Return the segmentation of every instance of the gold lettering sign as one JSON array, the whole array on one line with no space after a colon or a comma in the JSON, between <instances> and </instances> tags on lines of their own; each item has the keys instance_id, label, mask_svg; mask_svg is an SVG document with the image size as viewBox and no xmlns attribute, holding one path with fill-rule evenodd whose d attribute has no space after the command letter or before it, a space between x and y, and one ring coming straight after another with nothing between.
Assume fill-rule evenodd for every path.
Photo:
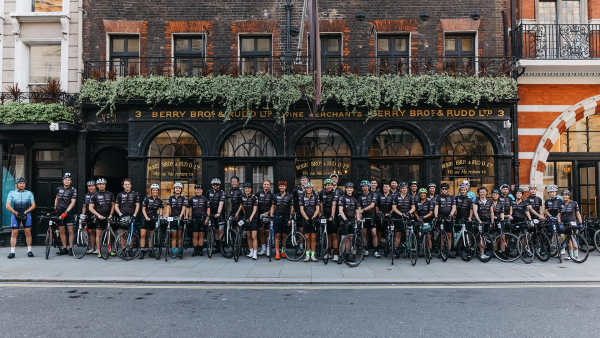
<instances>
[{"instance_id":1,"label":"gold lettering sign","mask_svg":"<svg viewBox=\"0 0 600 338\"><path fill-rule=\"evenodd\" d=\"M461 176L465 175L482 176L494 176L494 163L483 160L477 159L470 159L457 159L453 161L446 161L441 164L442 172L442 176Z\"/></svg>"}]
</instances>

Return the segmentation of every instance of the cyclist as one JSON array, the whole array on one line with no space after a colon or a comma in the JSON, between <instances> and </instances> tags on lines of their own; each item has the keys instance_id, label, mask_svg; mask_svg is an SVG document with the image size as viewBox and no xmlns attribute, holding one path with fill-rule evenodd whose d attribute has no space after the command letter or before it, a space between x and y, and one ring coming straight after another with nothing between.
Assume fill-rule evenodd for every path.
<instances>
[{"instance_id":1,"label":"cyclist","mask_svg":"<svg viewBox=\"0 0 600 338\"><path fill-rule=\"evenodd\" d=\"M502 202L502 198L503 199L509 198L512 201L516 200L515 199L515 197L511 194L509 193L510 187L508 184L503 184L501 187L500 192L501 190L501 197L500 201ZM509 202L511 201L507 202L505 203L511 203ZM505 208L505 212L507 211Z\"/></svg>"},{"instance_id":2,"label":"cyclist","mask_svg":"<svg viewBox=\"0 0 600 338\"><path fill-rule=\"evenodd\" d=\"M437 187L435 183L430 183L428 186L428 190L427 199L430 200L435 199L437 195L436 193L436 189Z\"/></svg>"},{"instance_id":3,"label":"cyclist","mask_svg":"<svg viewBox=\"0 0 600 338\"><path fill-rule=\"evenodd\" d=\"M420 195L419 197L418 190L418 182L414 181L412 181L410 187L410 193L414 200L415 204L418 202Z\"/></svg>"},{"instance_id":4,"label":"cyclist","mask_svg":"<svg viewBox=\"0 0 600 338\"><path fill-rule=\"evenodd\" d=\"M340 228L341 240L343 241L344 237L351 231L350 227L351 223L360 217L358 209L358 201L352 196L354 191L354 184L351 182L347 182L345 186L345 194L339 197L338 211L342 220ZM338 259L337 263L340 264L342 263L342 259Z\"/></svg>"},{"instance_id":5,"label":"cyclist","mask_svg":"<svg viewBox=\"0 0 600 338\"><path fill-rule=\"evenodd\" d=\"M69 212L74 208L77 198L77 192L75 188L71 186L72 181L70 172L63 175L63 186L56 189L56 194L54 208L59 218L58 226L60 233L60 238L62 243L63 249L56 254L61 255L67 254L72 255L72 249L71 247L74 236L74 228L69 226L68 233L69 231L69 241L67 245L67 238L66 240L65 228Z\"/></svg>"},{"instance_id":6,"label":"cyclist","mask_svg":"<svg viewBox=\"0 0 600 338\"><path fill-rule=\"evenodd\" d=\"M396 196L395 201L392 207L392 214L399 217L400 222L396 221L394 222L404 224L404 222L408 221L409 216L414 213L415 209L414 200L412 196L408 192L408 188L407 183L403 182L399 184L399 192ZM400 249L401 237L405 227L395 225L395 250L396 258L400 258Z\"/></svg>"},{"instance_id":7,"label":"cyclist","mask_svg":"<svg viewBox=\"0 0 600 338\"><path fill-rule=\"evenodd\" d=\"M374 222L377 210L376 207L376 198L371 191L369 181L363 180L360 185L362 192L358 194L357 198L359 209L359 213L365 220L365 228L363 233L364 237L363 239L364 251L365 256L368 256L368 233L371 233L373 240L373 246L375 249L374 257L379 258L380 256L377 241L376 226Z\"/></svg>"},{"instance_id":8,"label":"cyclist","mask_svg":"<svg viewBox=\"0 0 600 338\"><path fill-rule=\"evenodd\" d=\"M194 257L198 255L203 256L204 235L207 229L206 227L208 224L211 212L209 200L203 194L203 189L201 184L196 184L194 188L195 190L195 196L189 199L187 205L188 209L186 218L192 220L192 244L194 248L192 255ZM191 210L191 216L190 213L190 208Z\"/></svg>"},{"instance_id":9,"label":"cyclist","mask_svg":"<svg viewBox=\"0 0 600 338\"><path fill-rule=\"evenodd\" d=\"M471 231L471 225L473 214L473 200L467 196L468 189L467 185L461 184L459 188L459 195L454 199L456 200L457 216L458 219L464 219L467 230Z\"/></svg>"},{"instance_id":10,"label":"cyclist","mask_svg":"<svg viewBox=\"0 0 600 338\"><path fill-rule=\"evenodd\" d=\"M450 187L448 183L441 183L441 194L437 196L437 198L433 200L434 208L434 216L437 220L437 218L443 219L444 229L447 233L448 241L449 258L456 258L455 254L452 250L452 240L454 223L453 220L454 216L456 213L456 201L454 196L448 193ZM441 258L441 252L440 255Z\"/></svg>"},{"instance_id":11,"label":"cyclist","mask_svg":"<svg viewBox=\"0 0 600 338\"><path fill-rule=\"evenodd\" d=\"M418 190L419 195L419 199L415 205L415 211L414 216L418 222L426 222L426 223L430 222L432 218L434 213L434 209L431 205L431 200L428 200L427 197L428 192L426 188L422 188Z\"/></svg>"},{"instance_id":12,"label":"cyclist","mask_svg":"<svg viewBox=\"0 0 600 338\"><path fill-rule=\"evenodd\" d=\"M377 190L378 184L377 180L376 179L372 179L370 182L370 189L371 191L374 195L377 201L379 201L379 198L381 194L381 192ZM378 207L378 202L376 202L376 203Z\"/></svg>"},{"instance_id":13,"label":"cyclist","mask_svg":"<svg viewBox=\"0 0 600 338\"><path fill-rule=\"evenodd\" d=\"M140 206L140 201L139 194L132 190L132 180L126 177L122 182L122 184L124 191L117 194L115 202L115 210L119 215L119 217L132 216L135 222ZM121 226L122 229L130 230L128 226Z\"/></svg>"},{"instance_id":14,"label":"cyclist","mask_svg":"<svg viewBox=\"0 0 600 338\"><path fill-rule=\"evenodd\" d=\"M300 186L295 188L292 192L293 201L294 205L294 210L296 214L296 220L298 220L298 231L302 233L303 229L301 219L302 221L302 216L300 212L300 201L303 197L305 193L305 186L309 181L308 176L302 175L300 180L301 184ZM304 250L304 243L302 243L303 239L301 237L300 242L298 255ZM336 174L331 174L334 175Z\"/></svg>"},{"instance_id":15,"label":"cyclist","mask_svg":"<svg viewBox=\"0 0 600 338\"><path fill-rule=\"evenodd\" d=\"M337 192L338 196L340 196L344 194L344 192L338 185L339 180L339 176L335 173L332 173L329 178L332 179L333 185L333 190Z\"/></svg>"},{"instance_id":16,"label":"cyclist","mask_svg":"<svg viewBox=\"0 0 600 338\"><path fill-rule=\"evenodd\" d=\"M179 219L175 222L171 223L170 227L172 242L172 258L182 257L183 252L181 244L181 239L183 227L179 224L184 220L186 213L187 198L182 194L183 190L183 183L176 182L173 187L174 195L172 195L167 199L166 217L173 217Z\"/></svg>"},{"instance_id":17,"label":"cyclist","mask_svg":"<svg viewBox=\"0 0 600 338\"><path fill-rule=\"evenodd\" d=\"M275 196L271 191L271 183L269 179L263 179L263 190L257 192L255 195L257 198L258 214L261 215L269 216L272 214L270 212L272 207ZM267 248L267 243L264 229L271 226L267 224L259 223L258 232L261 244L261 250L258 255L270 254L270 248L271 247Z\"/></svg>"},{"instance_id":18,"label":"cyclist","mask_svg":"<svg viewBox=\"0 0 600 338\"><path fill-rule=\"evenodd\" d=\"M26 241L28 248L28 257L33 257L32 248L32 241L31 232L32 220L30 212L36 208L36 205L33 193L25 189L27 181L25 178L20 178L16 180L16 190L10 191L7 197L6 209L13 214L11 217L11 251L7 258L11 259L15 257L15 248L17 240L19 226L23 225L26 237Z\"/></svg>"},{"instance_id":19,"label":"cyclist","mask_svg":"<svg viewBox=\"0 0 600 338\"><path fill-rule=\"evenodd\" d=\"M494 213L492 204L492 200L487 199L487 188L483 186L478 189L479 198L476 199L473 204L473 214L479 223L483 225L488 224L493 224L494 219ZM484 253L484 248L480 246L480 256L484 259L490 258ZM498 207L498 209L502 211L502 208ZM500 242L504 245L503 241Z\"/></svg>"},{"instance_id":20,"label":"cyclist","mask_svg":"<svg viewBox=\"0 0 600 338\"><path fill-rule=\"evenodd\" d=\"M241 214L247 222L246 229L249 251L248 258L257 259L257 234L258 228L257 205L257 200L256 196L252 195L252 184L247 181L244 185L244 194L242 197L242 203L236 213L235 218L239 218ZM240 231L244 231L241 228Z\"/></svg>"},{"instance_id":21,"label":"cyclist","mask_svg":"<svg viewBox=\"0 0 600 338\"><path fill-rule=\"evenodd\" d=\"M313 193L313 184L309 181L305 186L305 194L300 201L300 211L303 217L302 222L304 230L304 233L307 239L307 244L305 262L311 260L316 263L317 259L314 255L316 250L316 244L317 228L318 224L317 217L319 215L320 203L318 195Z\"/></svg>"},{"instance_id":22,"label":"cyclist","mask_svg":"<svg viewBox=\"0 0 600 338\"><path fill-rule=\"evenodd\" d=\"M141 254L140 259L144 259L145 253L149 250L145 248L146 242L146 235L149 230L149 238L152 238L152 233L156 230L158 222L158 230L160 235L161 227L158 218L162 217L164 206L163 200L159 196L160 186L155 183L150 185L151 196L146 196L142 203L142 213L144 218L140 228L140 232ZM149 257L154 257L154 252L150 251ZM149 248L153 247L152 241L149 241Z\"/></svg>"},{"instance_id":23,"label":"cyclist","mask_svg":"<svg viewBox=\"0 0 600 338\"><path fill-rule=\"evenodd\" d=\"M558 222L566 225L567 229L570 222L574 222L578 221L580 226L582 223L582 219L579 207L577 202L570 200L571 194L569 190L564 190L562 193L563 203L562 203L560 212L558 214ZM578 251L577 242L573 247L573 241L569 241L569 246L568 248L570 255L566 256L565 259L570 260L570 256L571 255L577 260L579 259L578 255Z\"/></svg>"},{"instance_id":24,"label":"cyclist","mask_svg":"<svg viewBox=\"0 0 600 338\"><path fill-rule=\"evenodd\" d=\"M521 223L527 219L531 221L531 216L529 210L529 206L523 198L524 190L519 188L515 193L515 199L516 200L512 201L511 208L512 214L509 214L508 217L511 221L511 224Z\"/></svg>"},{"instance_id":25,"label":"cyclist","mask_svg":"<svg viewBox=\"0 0 600 338\"><path fill-rule=\"evenodd\" d=\"M528 206L532 219L545 220L543 208L543 203L541 198L536 196L537 190L536 185L529 185L529 196L525 198L526 203L527 201Z\"/></svg>"},{"instance_id":26,"label":"cyclist","mask_svg":"<svg viewBox=\"0 0 600 338\"><path fill-rule=\"evenodd\" d=\"M334 219L335 215L334 211L337 205L339 198L338 193L333 190L333 179L325 179L323 182L325 188L319 192L319 199L321 203L321 209L322 214L327 220L328 243L334 248L334 261L337 261L336 257L338 256L338 241L337 232L338 228ZM329 247L325 257L330 258Z\"/></svg>"},{"instance_id":27,"label":"cyclist","mask_svg":"<svg viewBox=\"0 0 600 338\"><path fill-rule=\"evenodd\" d=\"M503 203L500 203L499 197L501 192L497 189L493 189L491 193L492 199L492 211L493 211L491 215L492 217L492 223L493 225L494 221L500 220L504 220L505 216L507 216L504 211L505 209Z\"/></svg>"},{"instance_id":28,"label":"cyclist","mask_svg":"<svg viewBox=\"0 0 600 338\"><path fill-rule=\"evenodd\" d=\"M105 178L99 178L96 182L97 188L98 190L92 197L89 204L89 208L91 213L96 216L96 245L97 251L99 251L102 231L106 228L109 218L112 218L115 208L114 194L105 190L107 182ZM115 252L111 251L109 255L114 256ZM101 252L98 252L98 257L102 258Z\"/></svg>"},{"instance_id":29,"label":"cyclist","mask_svg":"<svg viewBox=\"0 0 600 338\"><path fill-rule=\"evenodd\" d=\"M392 209L394 202L394 196L391 192L391 188L389 182L383 181L382 184L382 188L383 192L379 195L379 210L382 214L384 219L386 219L391 223ZM382 219L378 224L377 235L377 239L381 246L381 239L383 235L383 232L387 230L387 224L384 225Z\"/></svg>"},{"instance_id":30,"label":"cyclist","mask_svg":"<svg viewBox=\"0 0 600 338\"><path fill-rule=\"evenodd\" d=\"M464 180L462 183L463 186L464 184L467 188L467 196L472 199L473 202L478 198L476 194L474 192L470 191L470 183L468 180Z\"/></svg>"},{"instance_id":31,"label":"cyclist","mask_svg":"<svg viewBox=\"0 0 600 338\"><path fill-rule=\"evenodd\" d=\"M86 253L99 254L98 249L96 246L96 230L95 232L96 226L93 215L89 209L89 204L93 195L97 192L96 181L92 180L87 182L87 187L88 191L85 195L82 209L81 214L85 215L85 222L88 230L89 238L92 248L93 249L88 249Z\"/></svg>"},{"instance_id":32,"label":"cyclist","mask_svg":"<svg viewBox=\"0 0 600 338\"><path fill-rule=\"evenodd\" d=\"M557 195L558 187L555 185L550 185L547 189L550 197L544 203L546 216L551 217L557 217L561 210L564 203L563 200L558 198Z\"/></svg>"},{"instance_id":33,"label":"cyclist","mask_svg":"<svg viewBox=\"0 0 600 338\"><path fill-rule=\"evenodd\" d=\"M398 186L399 186L399 182L397 179L393 178L390 181L390 188L391 188L390 192L395 196L399 193Z\"/></svg>"},{"instance_id":34,"label":"cyclist","mask_svg":"<svg viewBox=\"0 0 600 338\"><path fill-rule=\"evenodd\" d=\"M293 206L293 200L292 195L286 192L287 186L287 181L279 181L278 184L279 190L279 194L275 195L272 203L271 214L274 215L274 228L275 246L276 254L275 259L278 260L282 257L285 258L285 253L283 249L280 255L280 236L282 244L285 239L285 235L288 233L288 229L291 225L291 217L294 211Z\"/></svg>"},{"instance_id":35,"label":"cyclist","mask_svg":"<svg viewBox=\"0 0 600 338\"><path fill-rule=\"evenodd\" d=\"M230 178L231 188L229 191L230 204L229 205L229 211L231 215L234 215L239 208L241 204L241 198L244 194L243 190L239 186L239 179L236 175ZM239 215L242 216L244 215Z\"/></svg>"},{"instance_id":36,"label":"cyclist","mask_svg":"<svg viewBox=\"0 0 600 338\"><path fill-rule=\"evenodd\" d=\"M211 181L212 189L207 192L207 197L209 201L209 204L212 217L212 226L215 227L215 240L216 244L213 248L213 252L217 252L220 247L220 240L223 234L224 225L219 222L221 218L224 205L225 201L225 194L223 190L220 190L221 181L217 178L215 178Z\"/></svg>"}]
</instances>

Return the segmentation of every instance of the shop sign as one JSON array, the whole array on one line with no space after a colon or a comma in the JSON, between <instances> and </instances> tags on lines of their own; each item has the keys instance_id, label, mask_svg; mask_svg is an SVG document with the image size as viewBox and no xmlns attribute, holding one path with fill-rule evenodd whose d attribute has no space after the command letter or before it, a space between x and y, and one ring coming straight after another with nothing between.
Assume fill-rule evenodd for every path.
<instances>
[{"instance_id":1,"label":"shop sign","mask_svg":"<svg viewBox=\"0 0 600 338\"><path fill-rule=\"evenodd\" d=\"M473 158L474 159L464 158L462 159L455 159L452 161L446 161L441 164L442 172L442 176L494 176L494 164L493 159L489 161Z\"/></svg>"},{"instance_id":2,"label":"shop sign","mask_svg":"<svg viewBox=\"0 0 600 338\"><path fill-rule=\"evenodd\" d=\"M195 173L201 170L201 164L193 161L187 161L183 160L175 159L175 161L171 159L161 159L160 163L149 163L147 167L148 178L163 178L161 179L170 178L174 179L181 178L191 178L195 177Z\"/></svg>"},{"instance_id":3,"label":"shop sign","mask_svg":"<svg viewBox=\"0 0 600 338\"><path fill-rule=\"evenodd\" d=\"M307 160L296 164L296 170L299 175L316 176L328 176L334 174L342 175L350 170L350 163L345 163L338 161Z\"/></svg>"}]
</instances>

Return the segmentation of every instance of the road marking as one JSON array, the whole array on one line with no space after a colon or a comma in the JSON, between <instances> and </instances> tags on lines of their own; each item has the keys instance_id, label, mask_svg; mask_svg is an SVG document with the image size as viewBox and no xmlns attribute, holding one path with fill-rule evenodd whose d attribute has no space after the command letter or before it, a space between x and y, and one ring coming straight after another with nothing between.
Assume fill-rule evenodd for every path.
<instances>
[{"instance_id":1,"label":"road marking","mask_svg":"<svg viewBox=\"0 0 600 338\"><path fill-rule=\"evenodd\" d=\"M290 285L172 285L120 284L63 284L41 283L0 283L0 287L13 288L85 288L112 289L175 289L198 290L212 290L216 289L233 290L296 290L300 289L317 290L354 290L377 289L516 289L539 288L600 288L600 284L546 284L542 283L520 284L485 284L463 285L355 285L308 285L304 284Z\"/></svg>"}]
</instances>

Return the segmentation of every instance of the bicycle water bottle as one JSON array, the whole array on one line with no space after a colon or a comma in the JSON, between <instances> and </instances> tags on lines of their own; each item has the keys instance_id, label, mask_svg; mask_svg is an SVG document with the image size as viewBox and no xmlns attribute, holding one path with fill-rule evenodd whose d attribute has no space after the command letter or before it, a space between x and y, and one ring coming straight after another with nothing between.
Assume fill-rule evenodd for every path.
<instances>
[{"instance_id":1,"label":"bicycle water bottle","mask_svg":"<svg viewBox=\"0 0 600 338\"><path fill-rule=\"evenodd\" d=\"M439 234L440 233L436 230L433 231L434 236L434 240L437 240Z\"/></svg>"},{"instance_id":2,"label":"bicycle water bottle","mask_svg":"<svg viewBox=\"0 0 600 338\"><path fill-rule=\"evenodd\" d=\"M458 238L460 234L461 233L454 233L453 236L454 240L456 241Z\"/></svg>"}]
</instances>

